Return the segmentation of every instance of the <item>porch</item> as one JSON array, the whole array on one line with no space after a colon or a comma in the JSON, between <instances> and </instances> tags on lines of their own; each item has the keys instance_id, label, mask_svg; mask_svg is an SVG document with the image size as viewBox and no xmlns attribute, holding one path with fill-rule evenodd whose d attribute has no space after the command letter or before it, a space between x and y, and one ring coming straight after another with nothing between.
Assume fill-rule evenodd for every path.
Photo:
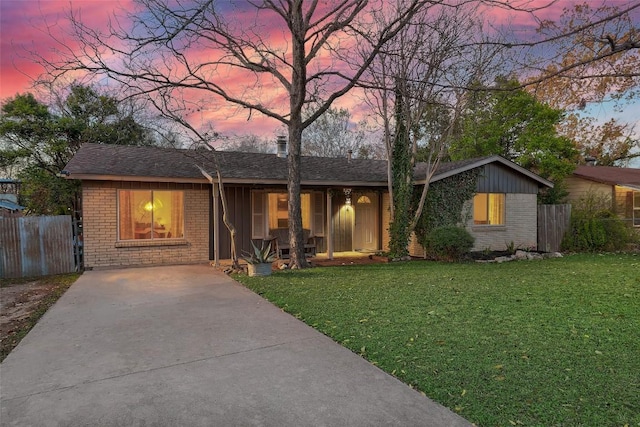
<instances>
[{"instance_id":1,"label":"porch","mask_svg":"<svg viewBox=\"0 0 640 427\"><path fill-rule=\"evenodd\" d=\"M337 258L352 258L358 260L384 248L386 242L383 224L388 220L384 204L388 202L383 189L377 188L358 188L315 187L302 189L302 214L305 252L312 254L311 261ZM224 187L227 200L227 219L236 226L236 246L238 255L251 251L251 242L259 246L263 242L270 241L280 257L286 259L288 254L288 202L285 188L274 186L232 186L228 185ZM224 265L223 260L230 258L230 235L222 220L222 209L217 184L213 183L211 195L212 197L210 241L210 259L217 265Z\"/></svg>"}]
</instances>

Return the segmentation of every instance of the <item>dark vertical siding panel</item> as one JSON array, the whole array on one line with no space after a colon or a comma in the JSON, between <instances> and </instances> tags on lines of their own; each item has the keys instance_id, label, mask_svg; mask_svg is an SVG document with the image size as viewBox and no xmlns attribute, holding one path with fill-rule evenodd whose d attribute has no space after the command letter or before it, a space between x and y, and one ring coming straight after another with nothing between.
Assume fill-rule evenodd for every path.
<instances>
[{"instance_id":1,"label":"dark vertical siding panel","mask_svg":"<svg viewBox=\"0 0 640 427\"><path fill-rule=\"evenodd\" d=\"M242 206L242 197L243 187L237 187L232 190L234 190L233 203L233 207L232 216L234 225L236 228L236 241L238 256L242 255L244 248L244 228L242 222L241 214Z\"/></svg>"},{"instance_id":2,"label":"dark vertical siding panel","mask_svg":"<svg viewBox=\"0 0 640 427\"><path fill-rule=\"evenodd\" d=\"M249 252L251 248L251 187L235 187L225 186L225 192L227 199L228 209L227 216L234 226L236 230L236 249L240 257L244 251ZM219 203L219 212L220 216L219 221L220 234L219 238L220 246L220 259L229 259L231 256L230 246L231 242L230 234L222 219L223 213L221 200Z\"/></svg>"},{"instance_id":3,"label":"dark vertical siding panel","mask_svg":"<svg viewBox=\"0 0 640 427\"><path fill-rule=\"evenodd\" d=\"M220 252L219 257L221 259L228 259L231 257L230 250L230 237L229 232L225 224L224 225L223 217L225 213L223 209L222 201L219 199L219 224L220 236L218 236L219 242L219 248ZM225 194L227 198L227 204L231 204L232 200L231 197L232 191L229 187L225 187Z\"/></svg>"},{"instance_id":4,"label":"dark vertical siding panel","mask_svg":"<svg viewBox=\"0 0 640 427\"><path fill-rule=\"evenodd\" d=\"M477 191L482 192L534 194L538 193L538 184L529 178L514 171L502 165L496 164L488 164L483 167L478 180Z\"/></svg>"},{"instance_id":5,"label":"dark vertical siding panel","mask_svg":"<svg viewBox=\"0 0 640 427\"><path fill-rule=\"evenodd\" d=\"M242 195L240 207L239 212L240 221L243 234L241 242L241 250L247 252L251 251L251 189L248 187L242 187Z\"/></svg>"},{"instance_id":6,"label":"dark vertical siding panel","mask_svg":"<svg viewBox=\"0 0 640 427\"><path fill-rule=\"evenodd\" d=\"M239 206L239 218L238 223L241 224L242 234L242 239L239 244L241 251L247 252L251 251L251 189L248 187L242 187L241 199Z\"/></svg>"},{"instance_id":7,"label":"dark vertical siding panel","mask_svg":"<svg viewBox=\"0 0 640 427\"><path fill-rule=\"evenodd\" d=\"M213 210L213 185L210 185L208 189L208 201L209 199L208 208L209 214L208 218L209 218L208 224L209 244L209 260L214 260L214 241Z\"/></svg>"}]
</instances>

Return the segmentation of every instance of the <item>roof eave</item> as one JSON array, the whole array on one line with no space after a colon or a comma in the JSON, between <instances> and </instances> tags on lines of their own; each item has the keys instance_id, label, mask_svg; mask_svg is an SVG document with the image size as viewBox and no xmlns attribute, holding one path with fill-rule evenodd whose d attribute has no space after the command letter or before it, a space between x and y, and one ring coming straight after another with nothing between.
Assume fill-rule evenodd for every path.
<instances>
[{"instance_id":1,"label":"roof eave","mask_svg":"<svg viewBox=\"0 0 640 427\"><path fill-rule=\"evenodd\" d=\"M588 180L594 182L610 185L616 185L616 183L608 180L603 179L590 176L583 175L576 172L573 172L573 176L577 178Z\"/></svg>"},{"instance_id":2,"label":"roof eave","mask_svg":"<svg viewBox=\"0 0 640 427\"><path fill-rule=\"evenodd\" d=\"M164 177L146 176L110 175L88 174L72 173L64 178L74 180L109 181L113 181L117 182L126 181L153 182L192 183L210 183L205 177L199 178ZM387 181L346 181L324 180L302 180L300 185L307 186L324 186L328 187L332 186L351 187L378 187L387 186ZM287 185L287 180L280 179L232 178L223 178L223 184L236 184L253 185L257 184L276 185Z\"/></svg>"},{"instance_id":3,"label":"roof eave","mask_svg":"<svg viewBox=\"0 0 640 427\"><path fill-rule=\"evenodd\" d=\"M582 175L574 172L573 175L574 177L587 180L587 181L596 182L600 184L611 185L618 185L622 187L627 187L635 189L640 188L640 184L634 183L627 183L620 181L618 181L607 179L598 178L591 176Z\"/></svg>"},{"instance_id":4,"label":"roof eave","mask_svg":"<svg viewBox=\"0 0 640 427\"><path fill-rule=\"evenodd\" d=\"M103 181L117 181L115 182L126 181L153 182L193 183L208 183L205 177L199 178L164 177L130 175L115 175L93 174L71 173L65 177L65 179L74 180Z\"/></svg>"},{"instance_id":5,"label":"roof eave","mask_svg":"<svg viewBox=\"0 0 640 427\"><path fill-rule=\"evenodd\" d=\"M539 186L545 186L551 188L555 187L553 183L522 167L500 156L495 155L490 157L482 158L475 162L456 168L440 174L436 173L432 178L430 182L435 182L469 170L471 170L497 161L498 162L519 172L537 182L538 182ZM424 185L426 180L417 180L416 183L419 184Z\"/></svg>"}]
</instances>

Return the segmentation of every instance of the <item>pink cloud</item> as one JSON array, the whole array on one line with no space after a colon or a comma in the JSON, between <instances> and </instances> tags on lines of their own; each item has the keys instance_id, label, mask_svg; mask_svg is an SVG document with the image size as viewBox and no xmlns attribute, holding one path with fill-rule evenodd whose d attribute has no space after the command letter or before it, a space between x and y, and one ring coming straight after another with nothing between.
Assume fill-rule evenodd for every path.
<instances>
[{"instance_id":1,"label":"pink cloud","mask_svg":"<svg viewBox=\"0 0 640 427\"><path fill-rule=\"evenodd\" d=\"M31 84L44 70L31 55L31 51L47 58L54 57L56 49L65 49L60 43L73 50L78 45L69 36L70 26L68 19L71 8L89 27L97 29L105 28L109 18L120 7L130 6L131 0L123 0L119 2L96 0L75 0L71 3L67 0L26 1L20 0L1 0L0 8L0 100L32 90Z\"/></svg>"},{"instance_id":2,"label":"pink cloud","mask_svg":"<svg viewBox=\"0 0 640 427\"><path fill-rule=\"evenodd\" d=\"M70 6L69 0L44 0L38 1L0 0L0 100L29 90L32 79L36 78L42 71L41 67L27 56L29 51L36 51L42 56L52 55L56 46L48 32L61 37L70 30L66 19ZM220 101L212 96L210 109L193 115L193 121L212 121L217 131L228 133L254 133L267 136L273 135L280 127L280 123L253 111L250 120L248 110L221 105ZM103 29L114 12L121 8L131 10L133 0L122 0L118 3L106 0L72 0L71 7L80 11L82 22L92 28ZM498 8L484 10L487 18L494 24L509 22L519 30L517 37L528 37L535 34L537 22L528 15ZM283 46L287 46L287 40L281 29L270 24L271 20L261 20L258 27L251 27L271 42L275 41ZM254 85L255 76L247 73L235 73L218 76L224 81L233 83L229 86L239 92ZM367 116L366 108L357 96L347 96L337 101L336 106L351 109L353 120L357 121ZM260 82L266 85L264 91L270 102L286 107L287 100L278 84L265 78ZM557 19L564 8L585 0L561 0L536 14L541 19ZM235 23L242 25L255 22L255 10L234 8ZM550 3L550 0L512 0L511 4L533 7ZM609 5L628 5L628 0L606 0ZM330 66L329 58L317 58L320 66ZM72 40L65 36L63 42L72 48L76 47ZM207 55L206 51L193 51L193 55ZM232 7L223 2L223 7Z\"/></svg>"}]
</instances>

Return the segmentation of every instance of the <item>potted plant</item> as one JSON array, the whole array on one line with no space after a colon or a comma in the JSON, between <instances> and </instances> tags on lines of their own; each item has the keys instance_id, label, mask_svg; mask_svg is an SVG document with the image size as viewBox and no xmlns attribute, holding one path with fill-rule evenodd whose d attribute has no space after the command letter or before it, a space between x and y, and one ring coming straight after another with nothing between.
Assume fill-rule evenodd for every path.
<instances>
[{"instance_id":1,"label":"potted plant","mask_svg":"<svg viewBox=\"0 0 640 427\"><path fill-rule=\"evenodd\" d=\"M276 256L275 252L271 250L271 241L266 246L264 241L259 249L252 241L253 252L242 257L248 263L248 276L267 276L271 274L272 270L272 263L276 260Z\"/></svg>"}]
</instances>

